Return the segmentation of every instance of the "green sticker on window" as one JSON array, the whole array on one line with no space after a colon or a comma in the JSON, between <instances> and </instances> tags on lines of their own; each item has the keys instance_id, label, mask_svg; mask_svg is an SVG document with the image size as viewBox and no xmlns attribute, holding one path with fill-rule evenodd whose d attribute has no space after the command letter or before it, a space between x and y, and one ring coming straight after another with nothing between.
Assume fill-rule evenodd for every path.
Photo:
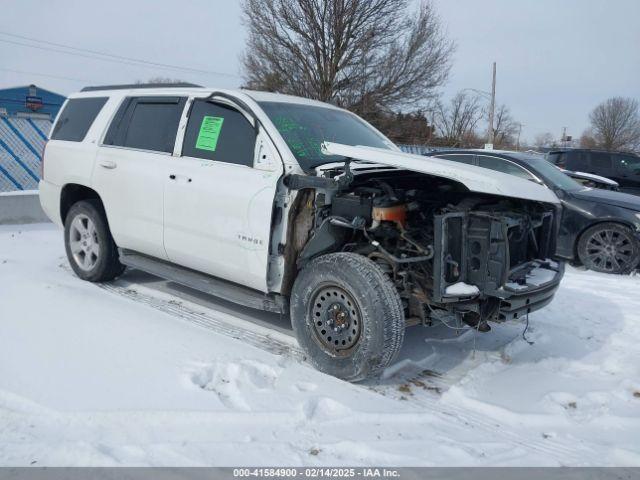
<instances>
[{"instance_id":1,"label":"green sticker on window","mask_svg":"<svg viewBox=\"0 0 640 480\"><path fill-rule=\"evenodd\" d=\"M205 116L204 115L200 128L196 142L196 148L199 149L211 151L215 151L224 119L223 117Z\"/></svg>"}]
</instances>

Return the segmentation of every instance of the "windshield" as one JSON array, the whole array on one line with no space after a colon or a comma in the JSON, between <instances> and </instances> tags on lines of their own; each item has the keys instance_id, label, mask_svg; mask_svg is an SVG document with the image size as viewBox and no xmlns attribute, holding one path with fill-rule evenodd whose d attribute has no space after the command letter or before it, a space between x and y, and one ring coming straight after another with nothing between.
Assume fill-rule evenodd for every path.
<instances>
[{"instance_id":1,"label":"windshield","mask_svg":"<svg viewBox=\"0 0 640 480\"><path fill-rule=\"evenodd\" d=\"M320 148L322 142L327 141L353 146L365 146L389 149L392 143L356 116L347 112L330 108L281 102L258 102L262 108L276 127L303 170L307 171L319 165L344 160L344 157L323 155Z\"/></svg>"},{"instance_id":2,"label":"windshield","mask_svg":"<svg viewBox=\"0 0 640 480\"><path fill-rule=\"evenodd\" d=\"M539 176L543 177L545 181L560 189L570 191L584 189L584 186L565 174L557 167L548 161L541 157L519 153L513 153L512 156L526 162L531 165L531 166Z\"/></svg>"}]
</instances>

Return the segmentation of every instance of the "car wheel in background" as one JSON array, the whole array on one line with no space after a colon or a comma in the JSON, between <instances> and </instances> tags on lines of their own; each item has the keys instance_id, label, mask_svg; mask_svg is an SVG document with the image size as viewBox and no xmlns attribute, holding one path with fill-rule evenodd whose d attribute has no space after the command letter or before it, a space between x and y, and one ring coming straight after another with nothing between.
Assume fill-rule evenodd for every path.
<instances>
[{"instance_id":1,"label":"car wheel in background","mask_svg":"<svg viewBox=\"0 0 640 480\"><path fill-rule=\"evenodd\" d=\"M112 280L123 272L125 267L120 263L117 248L108 227L104 210L98 200L86 200L75 203L68 212L65 221L65 230L64 234L66 251L69 262L74 271L81 279L94 282L98 282Z\"/></svg>"},{"instance_id":2,"label":"car wheel in background","mask_svg":"<svg viewBox=\"0 0 640 480\"><path fill-rule=\"evenodd\" d=\"M616 223L606 222L591 227L582 234L578 243L578 255L583 265L587 268L598 272L618 274L631 272L640 262L640 243L630 228Z\"/></svg>"}]
</instances>

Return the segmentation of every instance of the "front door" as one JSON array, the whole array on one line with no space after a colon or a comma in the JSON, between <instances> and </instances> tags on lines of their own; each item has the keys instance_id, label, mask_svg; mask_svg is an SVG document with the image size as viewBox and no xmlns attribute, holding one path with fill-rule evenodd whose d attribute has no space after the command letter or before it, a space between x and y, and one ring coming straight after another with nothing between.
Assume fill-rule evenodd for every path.
<instances>
[{"instance_id":1,"label":"front door","mask_svg":"<svg viewBox=\"0 0 640 480\"><path fill-rule=\"evenodd\" d=\"M616 172L615 180L620 184L620 191L636 194L640 194L640 157L632 155L619 154L617 155L613 155L614 161L614 168Z\"/></svg>"},{"instance_id":2,"label":"front door","mask_svg":"<svg viewBox=\"0 0 640 480\"><path fill-rule=\"evenodd\" d=\"M165 181L164 243L170 261L218 277L267 292L267 275L272 214L277 184L282 172L282 164L267 136L257 131L244 114L228 104L214 103L205 99L196 99L191 107L182 145L182 157L175 158Z\"/></svg>"}]
</instances>

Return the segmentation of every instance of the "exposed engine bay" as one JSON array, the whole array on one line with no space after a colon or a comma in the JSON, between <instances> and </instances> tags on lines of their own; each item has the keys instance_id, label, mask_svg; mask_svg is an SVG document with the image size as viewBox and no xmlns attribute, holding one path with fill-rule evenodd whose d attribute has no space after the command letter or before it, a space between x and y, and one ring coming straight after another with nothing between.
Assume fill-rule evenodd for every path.
<instances>
[{"instance_id":1,"label":"exposed engine bay","mask_svg":"<svg viewBox=\"0 0 640 480\"><path fill-rule=\"evenodd\" d=\"M300 176L289 180L288 187L299 191L299 208L292 210L296 232L288 242L296 250L291 255L299 269L313 257L329 252L346 251L367 256L383 270L395 284L404 305L407 324L431 325L435 322L455 319L483 331L491 330L487 322L518 318L549 303L562 275L562 266L552 260L555 249L557 206L547 203L469 192L463 185L451 180L395 168L351 169L348 162L343 166L323 171L323 177Z\"/></svg>"}]
</instances>

